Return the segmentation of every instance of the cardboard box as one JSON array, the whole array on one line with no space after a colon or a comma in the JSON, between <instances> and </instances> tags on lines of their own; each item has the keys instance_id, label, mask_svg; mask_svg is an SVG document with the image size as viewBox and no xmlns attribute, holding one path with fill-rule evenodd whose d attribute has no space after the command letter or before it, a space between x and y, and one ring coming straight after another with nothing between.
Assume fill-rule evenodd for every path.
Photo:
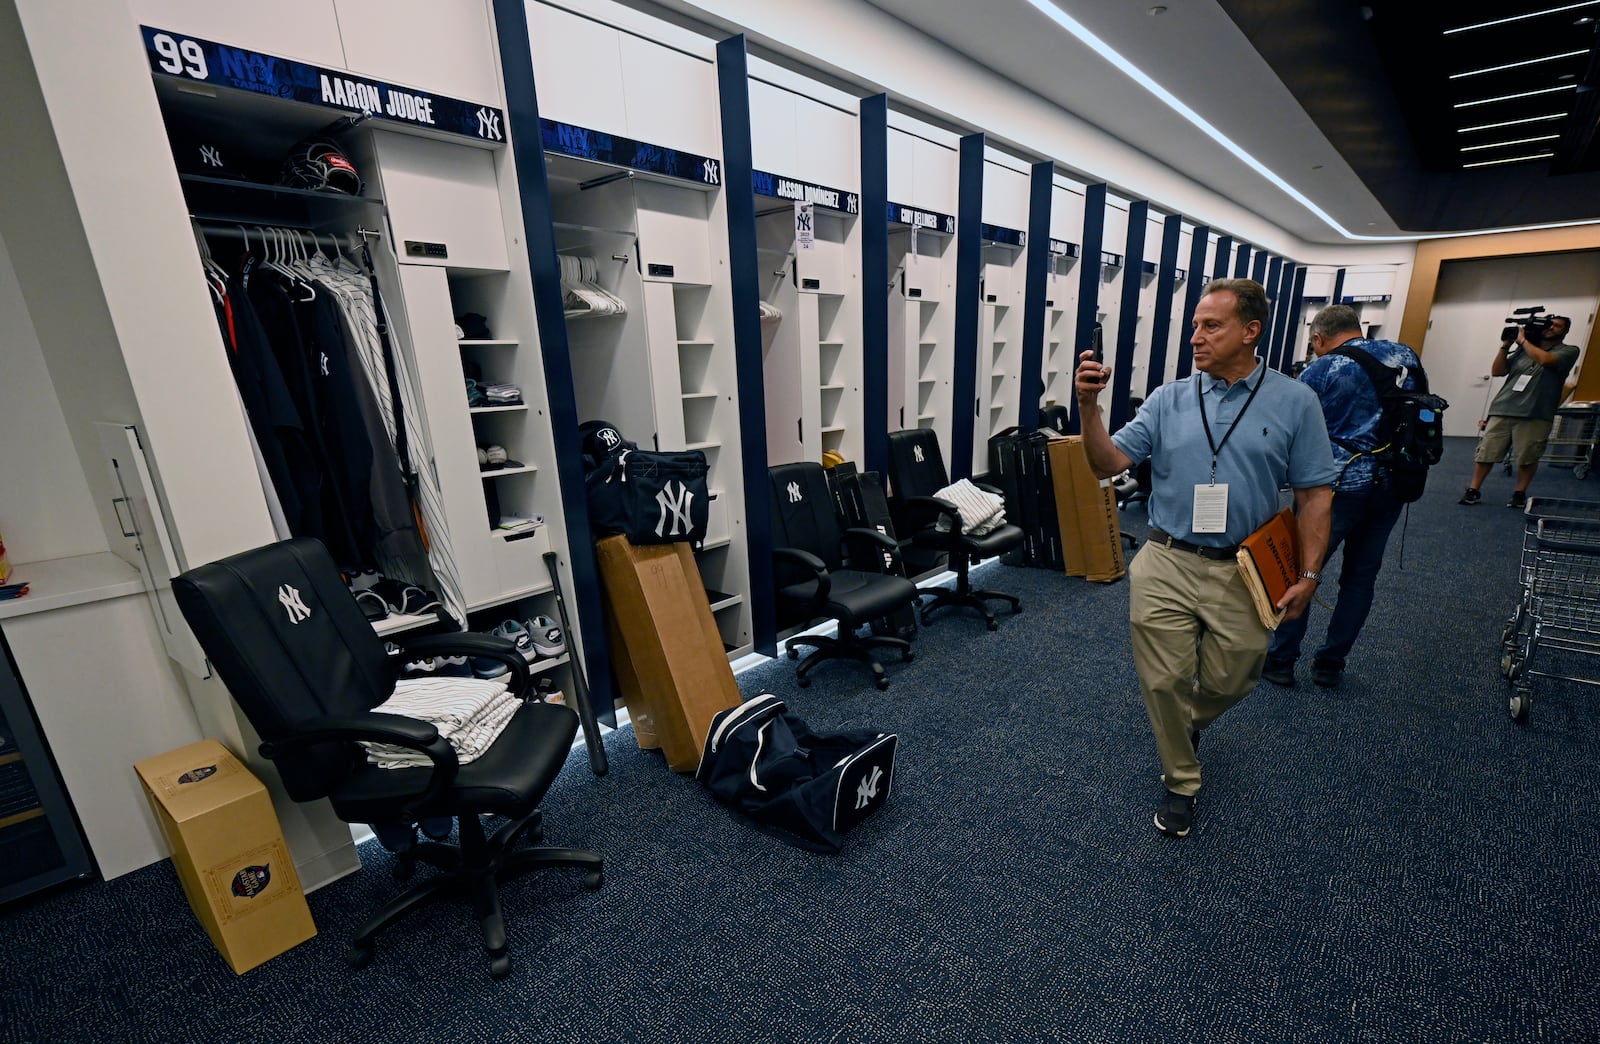
<instances>
[{"instance_id":1,"label":"cardboard box","mask_svg":"<svg viewBox=\"0 0 1600 1044\"><path fill-rule=\"evenodd\" d=\"M1097 479L1090 466L1081 436L1052 436L1048 447L1060 536L1068 575L1081 576L1093 582L1114 582L1126 573L1115 493L1109 480Z\"/></svg>"},{"instance_id":2,"label":"cardboard box","mask_svg":"<svg viewBox=\"0 0 1600 1044\"><path fill-rule=\"evenodd\" d=\"M240 975L317 934L270 798L263 784L219 742L206 740L138 762L135 766L172 855L172 861L192 908L226 962Z\"/></svg>"},{"instance_id":3,"label":"cardboard box","mask_svg":"<svg viewBox=\"0 0 1600 1044\"><path fill-rule=\"evenodd\" d=\"M672 771L687 772L696 770L713 716L742 702L696 563L687 542L636 547L621 535L597 541L597 556L606 597L606 611L614 627L613 664L629 710L641 746L660 746Z\"/></svg>"}]
</instances>

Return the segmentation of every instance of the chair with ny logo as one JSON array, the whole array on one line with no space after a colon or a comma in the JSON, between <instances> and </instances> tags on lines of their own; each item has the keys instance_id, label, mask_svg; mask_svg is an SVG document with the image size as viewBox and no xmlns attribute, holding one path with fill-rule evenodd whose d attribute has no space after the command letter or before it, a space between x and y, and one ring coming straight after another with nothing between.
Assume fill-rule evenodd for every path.
<instances>
[{"instance_id":1,"label":"chair with ny logo","mask_svg":"<svg viewBox=\"0 0 1600 1044\"><path fill-rule=\"evenodd\" d=\"M872 650L876 648L900 649L904 661L914 657L908 641L897 637L858 633L870 621L916 601L917 587L901 576L845 567L844 553L848 542L851 562L862 563L896 549L894 540L866 527L843 530L823 467L817 462L802 462L769 467L774 553L774 578L781 628L828 618L838 621L837 638L824 635L797 635L788 640L789 659L799 659L801 645L815 649L797 666L797 684L808 686L810 673L824 660L855 659L871 668L878 688L887 688L890 682Z\"/></svg>"}]
</instances>

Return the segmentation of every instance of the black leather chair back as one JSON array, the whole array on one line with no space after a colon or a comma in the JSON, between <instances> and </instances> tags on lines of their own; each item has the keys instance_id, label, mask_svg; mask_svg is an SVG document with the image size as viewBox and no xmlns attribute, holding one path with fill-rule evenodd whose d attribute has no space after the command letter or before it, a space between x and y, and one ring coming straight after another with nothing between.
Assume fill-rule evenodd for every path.
<instances>
[{"instance_id":1,"label":"black leather chair back","mask_svg":"<svg viewBox=\"0 0 1600 1044\"><path fill-rule=\"evenodd\" d=\"M842 533L835 502L823 467L817 462L798 462L769 467L769 483L774 547L791 547L808 551L820 558L830 572L843 566ZM810 578L810 574L795 572L793 567L780 563L776 579L780 587Z\"/></svg>"},{"instance_id":2,"label":"black leather chair back","mask_svg":"<svg viewBox=\"0 0 1600 1044\"><path fill-rule=\"evenodd\" d=\"M215 670L262 739L270 741L292 734L300 723L319 718L367 711L391 696L396 672L381 642L344 583L325 546L313 539L294 539L247 551L188 571L172 581L177 603ZM315 745L275 761L289 795L298 802L322 797L347 776L358 748L343 742Z\"/></svg>"},{"instance_id":3,"label":"black leather chair back","mask_svg":"<svg viewBox=\"0 0 1600 1044\"><path fill-rule=\"evenodd\" d=\"M889 469L890 494L894 497L932 496L949 484L948 474L943 461L936 430L917 428L889 433Z\"/></svg>"}]
</instances>

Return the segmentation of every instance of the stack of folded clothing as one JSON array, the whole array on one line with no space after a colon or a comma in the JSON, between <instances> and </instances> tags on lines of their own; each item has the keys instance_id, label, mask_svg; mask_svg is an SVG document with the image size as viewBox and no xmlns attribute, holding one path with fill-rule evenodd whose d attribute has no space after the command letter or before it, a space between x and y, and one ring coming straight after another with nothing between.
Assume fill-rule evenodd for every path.
<instances>
[{"instance_id":1,"label":"stack of folded clothing","mask_svg":"<svg viewBox=\"0 0 1600 1044\"><path fill-rule=\"evenodd\" d=\"M479 382L478 386L485 398L485 405L492 406L498 406L519 405L523 402L521 389L518 385L510 383L491 383Z\"/></svg>"},{"instance_id":2,"label":"stack of folded clothing","mask_svg":"<svg viewBox=\"0 0 1600 1044\"><path fill-rule=\"evenodd\" d=\"M961 479L934 494L935 498L952 504L959 514L963 533L970 536L978 536L986 534L1005 523L1003 498L979 488L968 479ZM935 526L940 532L949 531L950 523L946 516L941 516Z\"/></svg>"},{"instance_id":3,"label":"stack of folded clothing","mask_svg":"<svg viewBox=\"0 0 1600 1044\"><path fill-rule=\"evenodd\" d=\"M506 726L522 703L508 691L505 682L473 678L446 678L400 679L390 699L372 709L374 713L392 714L429 722L437 727L439 734L454 746L461 765L469 763L486 752ZM432 766L427 755L414 749L363 740L369 762L383 768L395 769Z\"/></svg>"}]
</instances>

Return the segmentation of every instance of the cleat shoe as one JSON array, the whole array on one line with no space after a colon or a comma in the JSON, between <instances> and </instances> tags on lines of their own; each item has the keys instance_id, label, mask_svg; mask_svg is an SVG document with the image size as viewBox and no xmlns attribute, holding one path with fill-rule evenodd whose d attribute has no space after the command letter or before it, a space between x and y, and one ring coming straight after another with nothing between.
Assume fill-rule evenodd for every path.
<instances>
[{"instance_id":1,"label":"cleat shoe","mask_svg":"<svg viewBox=\"0 0 1600 1044\"><path fill-rule=\"evenodd\" d=\"M511 672L511 668L504 662L488 657L472 657L469 661L474 676L481 679L492 680L508 676Z\"/></svg>"},{"instance_id":2,"label":"cleat shoe","mask_svg":"<svg viewBox=\"0 0 1600 1044\"><path fill-rule=\"evenodd\" d=\"M1187 837L1192 828L1194 815L1195 797L1168 791L1154 816L1154 824L1157 830L1167 836L1177 838Z\"/></svg>"},{"instance_id":3,"label":"cleat shoe","mask_svg":"<svg viewBox=\"0 0 1600 1044\"><path fill-rule=\"evenodd\" d=\"M1481 491L1473 487L1468 487L1458 501L1458 504L1472 506L1479 504L1481 500Z\"/></svg>"},{"instance_id":4,"label":"cleat shoe","mask_svg":"<svg viewBox=\"0 0 1600 1044\"><path fill-rule=\"evenodd\" d=\"M557 622L549 616L540 615L523 622L535 651L542 658L559 657L566 652L566 644L562 630Z\"/></svg>"},{"instance_id":5,"label":"cleat shoe","mask_svg":"<svg viewBox=\"0 0 1600 1044\"><path fill-rule=\"evenodd\" d=\"M1526 508L1527 495L1525 491L1513 491L1506 506L1509 508L1521 510Z\"/></svg>"}]
</instances>

